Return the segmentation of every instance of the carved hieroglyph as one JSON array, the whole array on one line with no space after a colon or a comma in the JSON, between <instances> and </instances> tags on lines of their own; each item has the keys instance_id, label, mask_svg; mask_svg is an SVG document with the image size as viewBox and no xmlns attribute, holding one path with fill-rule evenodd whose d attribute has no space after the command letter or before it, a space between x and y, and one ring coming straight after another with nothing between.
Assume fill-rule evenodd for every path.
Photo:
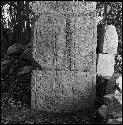
<instances>
[{"instance_id":1,"label":"carved hieroglyph","mask_svg":"<svg viewBox=\"0 0 123 125\"><path fill-rule=\"evenodd\" d=\"M33 56L36 61L43 67L45 67L44 70L34 70L32 74L32 108L37 108L41 110L58 111L70 111L84 109L89 107L94 106L96 79L96 36L97 33L96 28L96 16L95 18L96 2L78 2L78 4L72 2L66 1L67 2L61 1L56 2L54 1L45 1L47 2L36 1L32 7L35 15L39 15L33 27Z\"/></svg>"}]
</instances>

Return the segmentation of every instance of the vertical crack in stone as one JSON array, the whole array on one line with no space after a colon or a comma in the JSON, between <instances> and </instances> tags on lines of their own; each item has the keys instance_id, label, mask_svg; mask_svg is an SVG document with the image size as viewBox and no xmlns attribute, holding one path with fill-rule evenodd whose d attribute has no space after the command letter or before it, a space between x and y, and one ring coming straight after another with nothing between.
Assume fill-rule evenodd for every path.
<instances>
[{"instance_id":1,"label":"vertical crack in stone","mask_svg":"<svg viewBox=\"0 0 123 125\"><path fill-rule=\"evenodd\" d=\"M68 16L66 20L66 48L67 60L67 64L68 64L67 68L71 71L71 66L72 68L71 63L72 65L71 58L71 48L72 44L71 46L72 42L72 37L71 24L71 20L69 16Z\"/></svg>"}]
</instances>

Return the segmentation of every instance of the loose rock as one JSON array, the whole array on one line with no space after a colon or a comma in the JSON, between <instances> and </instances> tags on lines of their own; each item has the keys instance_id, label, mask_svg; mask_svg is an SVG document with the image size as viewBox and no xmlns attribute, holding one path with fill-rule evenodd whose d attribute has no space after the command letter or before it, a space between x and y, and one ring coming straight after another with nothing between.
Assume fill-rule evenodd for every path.
<instances>
[{"instance_id":1,"label":"loose rock","mask_svg":"<svg viewBox=\"0 0 123 125\"><path fill-rule=\"evenodd\" d=\"M16 43L14 44L8 48L7 53L8 55L21 54L24 50L24 46L18 43Z\"/></svg>"}]
</instances>

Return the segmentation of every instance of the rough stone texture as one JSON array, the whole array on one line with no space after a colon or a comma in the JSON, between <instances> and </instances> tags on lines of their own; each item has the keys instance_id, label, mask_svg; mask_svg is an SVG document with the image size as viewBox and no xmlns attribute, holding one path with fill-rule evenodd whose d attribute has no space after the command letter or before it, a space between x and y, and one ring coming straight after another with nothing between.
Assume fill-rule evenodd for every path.
<instances>
[{"instance_id":1,"label":"rough stone texture","mask_svg":"<svg viewBox=\"0 0 123 125\"><path fill-rule=\"evenodd\" d=\"M9 55L11 55L14 54L12 55L17 54L21 54L24 50L24 46L18 43L16 43L14 44L8 48L7 53Z\"/></svg>"},{"instance_id":2,"label":"rough stone texture","mask_svg":"<svg viewBox=\"0 0 123 125\"><path fill-rule=\"evenodd\" d=\"M118 36L115 26L111 25L108 25L106 26L105 27L104 43L103 48L103 53L116 54L117 54L118 40Z\"/></svg>"},{"instance_id":3,"label":"rough stone texture","mask_svg":"<svg viewBox=\"0 0 123 125\"><path fill-rule=\"evenodd\" d=\"M38 71L40 70L34 70L32 74L32 108L37 108L41 110L56 111L71 111L90 108L89 107L94 106L95 95L96 77L96 20L95 16L96 4L95 2L78 2L78 6L75 1L75 3L66 1L64 2L61 1L57 2L42 2L36 1L33 5L33 10L35 14L39 16L34 25L33 28L34 35L33 40L33 56L36 61L42 66L47 68L47 70Z\"/></svg>"},{"instance_id":4,"label":"rough stone texture","mask_svg":"<svg viewBox=\"0 0 123 125\"><path fill-rule=\"evenodd\" d=\"M107 77L108 75L108 77L113 75L114 73L115 58L115 56L111 54L99 54L97 68L97 72L98 74L104 76L102 77Z\"/></svg>"},{"instance_id":5,"label":"rough stone texture","mask_svg":"<svg viewBox=\"0 0 123 125\"><path fill-rule=\"evenodd\" d=\"M32 9L34 13L35 11L35 15L45 14L48 13L52 13L65 15L68 14L68 13L73 15L73 13L78 15L93 13L95 10L96 12L96 2L80 2L66 1L62 2L64 1L43 1L39 2L41 1L37 1L32 5Z\"/></svg>"},{"instance_id":6,"label":"rough stone texture","mask_svg":"<svg viewBox=\"0 0 123 125\"><path fill-rule=\"evenodd\" d=\"M100 24L100 26L99 24L97 28L98 34L97 48L97 52L102 53L106 54L104 53L111 54L117 54L118 40L118 33L117 35L116 27L112 25L108 25L104 26Z\"/></svg>"}]
</instances>

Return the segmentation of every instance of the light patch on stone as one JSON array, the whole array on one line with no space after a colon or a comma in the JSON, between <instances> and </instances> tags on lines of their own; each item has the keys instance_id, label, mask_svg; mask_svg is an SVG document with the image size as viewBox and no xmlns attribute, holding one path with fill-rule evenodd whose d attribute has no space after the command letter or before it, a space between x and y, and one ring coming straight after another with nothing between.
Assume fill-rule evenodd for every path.
<instances>
[{"instance_id":1,"label":"light patch on stone","mask_svg":"<svg viewBox=\"0 0 123 125\"><path fill-rule=\"evenodd\" d=\"M118 40L118 36L115 26L111 25L107 25L106 27L105 25L105 31L104 40L103 49L103 53L113 54L117 54Z\"/></svg>"},{"instance_id":2,"label":"light patch on stone","mask_svg":"<svg viewBox=\"0 0 123 125\"><path fill-rule=\"evenodd\" d=\"M98 62L97 67L97 72L98 74L104 76L102 77L112 76L114 73L114 68L115 62L114 55L108 54L99 54Z\"/></svg>"}]
</instances>

